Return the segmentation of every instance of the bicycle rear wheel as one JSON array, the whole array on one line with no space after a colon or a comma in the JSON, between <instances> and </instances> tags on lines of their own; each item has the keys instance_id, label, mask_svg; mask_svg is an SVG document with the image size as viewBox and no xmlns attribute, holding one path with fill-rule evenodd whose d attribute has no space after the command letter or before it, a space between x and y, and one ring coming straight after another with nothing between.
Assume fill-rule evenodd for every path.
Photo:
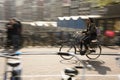
<instances>
[{"instance_id":1,"label":"bicycle rear wheel","mask_svg":"<svg viewBox=\"0 0 120 80\"><path fill-rule=\"evenodd\" d=\"M86 55L89 59L93 59L93 60L98 58L99 56L100 58L101 52L102 50L100 45L98 44L95 46L90 48L88 53L86 53Z\"/></svg>"},{"instance_id":2,"label":"bicycle rear wheel","mask_svg":"<svg viewBox=\"0 0 120 80\"><path fill-rule=\"evenodd\" d=\"M59 52L74 53L76 54L76 47L73 45L65 45L65 44L61 46L59 50ZM70 56L60 55L63 59L68 60L72 59L73 57L74 56Z\"/></svg>"}]
</instances>

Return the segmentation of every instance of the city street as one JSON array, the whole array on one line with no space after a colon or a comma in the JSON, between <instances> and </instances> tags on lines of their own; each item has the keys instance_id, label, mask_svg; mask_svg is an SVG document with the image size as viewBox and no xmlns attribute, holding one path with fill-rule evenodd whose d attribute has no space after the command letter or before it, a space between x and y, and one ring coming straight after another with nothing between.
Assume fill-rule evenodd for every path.
<instances>
[{"instance_id":1,"label":"city street","mask_svg":"<svg viewBox=\"0 0 120 80\"><path fill-rule=\"evenodd\" d=\"M59 48L51 47L27 47L29 48L24 48L19 51L21 51L23 55L21 55L22 59L22 64L23 72L22 74L23 80L61 80L61 72L66 68L73 67L77 65L77 60L75 58L71 60L67 61L62 59L60 56L56 55L57 51L58 53ZM85 69L85 71L84 73L83 69L78 69L79 71L79 75L76 77L78 78L77 80L111 80L120 80L120 59L119 61L120 55L120 50L119 48L115 49L105 48L107 47L102 47L103 51L102 50L102 55L96 60L89 60L86 56L82 56L78 55L80 59L81 59L87 64L93 65L91 69ZM6 59L0 58L0 68L3 70L0 70L0 76L2 79L2 77L4 70L4 60ZM85 77L81 75L85 73L85 76ZM116 59L116 57L119 60L118 62ZM82 66L82 65L83 64L79 65Z\"/></svg>"},{"instance_id":2,"label":"city street","mask_svg":"<svg viewBox=\"0 0 120 80\"><path fill-rule=\"evenodd\" d=\"M120 0L62 0L0 0L0 80L120 80L120 10ZM69 78L74 70L78 71L74 77L72 74L73 79ZM66 56L67 54L67 58L72 56L73 58L70 60L65 60ZM70 52L68 53L62 53L65 55L60 55L60 51L63 52ZM65 70L67 69L71 70L71 72ZM65 74L66 71L69 74ZM93 59L94 56L94 61Z\"/></svg>"}]
</instances>

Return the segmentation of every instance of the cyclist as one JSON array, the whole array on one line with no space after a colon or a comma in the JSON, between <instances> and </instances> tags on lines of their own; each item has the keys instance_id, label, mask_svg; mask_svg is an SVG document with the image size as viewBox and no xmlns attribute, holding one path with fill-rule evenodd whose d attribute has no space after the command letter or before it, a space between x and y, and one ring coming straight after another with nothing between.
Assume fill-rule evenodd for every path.
<instances>
[{"instance_id":1,"label":"cyclist","mask_svg":"<svg viewBox=\"0 0 120 80\"><path fill-rule=\"evenodd\" d=\"M87 30L82 32L82 33L86 34L85 35L81 41L81 46L80 44L81 49L80 53L82 54L80 55L84 55L88 49L88 44L90 44L91 40L92 40L96 39L97 35L97 29L93 19L92 18L88 18L86 21L87 26ZM85 49L85 50L82 49L84 45Z\"/></svg>"}]
</instances>

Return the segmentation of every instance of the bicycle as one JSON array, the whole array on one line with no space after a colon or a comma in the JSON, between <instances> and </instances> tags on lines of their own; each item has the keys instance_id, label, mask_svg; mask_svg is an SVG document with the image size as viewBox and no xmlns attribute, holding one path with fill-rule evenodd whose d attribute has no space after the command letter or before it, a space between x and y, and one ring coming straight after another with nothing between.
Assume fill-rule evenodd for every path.
<instances>
[{"instance_id":1,"label":"bicycle","mask_svg":"<svg viewBox=\"0 0 120 80\"><path fill-rule=\"evenodd\" d=\"M80 80L85 80L85 71L86 73L85 69L87 68L88 69L92 69L92 65L85 64L82 60L77 57L76 54L72 53L58 52L58 55L71 56L75 57L79 62L78 66L77 66L74 68L68 68L64 69L64 71L62 73L62 80L77 80L73 78L75 77L75 76L79 74L79 71L75 68L82 68L83 69L82 73L82 77L81 75L82 79ZM83 66L83 67L80 66L80 62Z\"/></svg>"},{"instance_id":2,"label":"bicycle","mask_svg":"<svg viewBox=\"0 0 120 80\"><path fill-rule=\"evenodd\" d=\"M81 46L81 41L85 35L81 35L81 37L78 33L77 35L73 35L73 37L72 38L68 40L63 42L59 49L59 52L71 52L77 54L75 53L80 52L81 49L80 44ZM84 54L90 59L96 59L101 55L102 49L100 43L98 39L94 39L96 40L92 40L88 46L88 49L86 53ZM68 56L60 55L63 59L68 60L69 60L73 58L73 56ZM84 45L83 48L84 49L85 49ZM80 54L81 56L81 53Z\"/></svg>"},{"instance_id":3,"label":"bicycle","mask_svg":"<svg viewBox=\"0 0 120 80\"><path fill-rule=\"evenodd\" d=\"M7 55L2 55L4 54L0 55L0 57L2 57L6 58L5 63L6 61L5 67L3 80L8 80L8 74L9 72L11 76L10 76L9 80L22 80L21 77L21 70L22 72L20 64L22 63L19 61L20 59L21 58L16 56L19 55L18 52L17 54ZM12 69L10 72L8 69L10 66ZM9 61L13 59L16 61Z\"/></svg>"}]
</instances>

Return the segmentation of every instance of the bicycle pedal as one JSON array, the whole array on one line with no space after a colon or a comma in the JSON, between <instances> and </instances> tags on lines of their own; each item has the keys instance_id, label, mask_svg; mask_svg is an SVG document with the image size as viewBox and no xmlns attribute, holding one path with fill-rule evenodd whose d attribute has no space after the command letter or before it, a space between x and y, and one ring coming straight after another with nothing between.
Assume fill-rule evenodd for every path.
<instances>
[{"instance_id":1,"label":"bicycle pedal","mask_svg":"<svg viewBox=\"0 0 120 80\"><path fill-rule=\"evenodd\" d=\"M95 52L95 50L90 50L90 52Z\"/></svg>"},{"instance_id":2,"label":"bicycle pedal","mask_svg":"<svg viewBox=\"0 0 120 80\"><path fill-rule=\"evenodd\" d=\"M86 51L80 51L81 56L82 55L85 55L86 53Z\"/></svg>"}]
</instances>

